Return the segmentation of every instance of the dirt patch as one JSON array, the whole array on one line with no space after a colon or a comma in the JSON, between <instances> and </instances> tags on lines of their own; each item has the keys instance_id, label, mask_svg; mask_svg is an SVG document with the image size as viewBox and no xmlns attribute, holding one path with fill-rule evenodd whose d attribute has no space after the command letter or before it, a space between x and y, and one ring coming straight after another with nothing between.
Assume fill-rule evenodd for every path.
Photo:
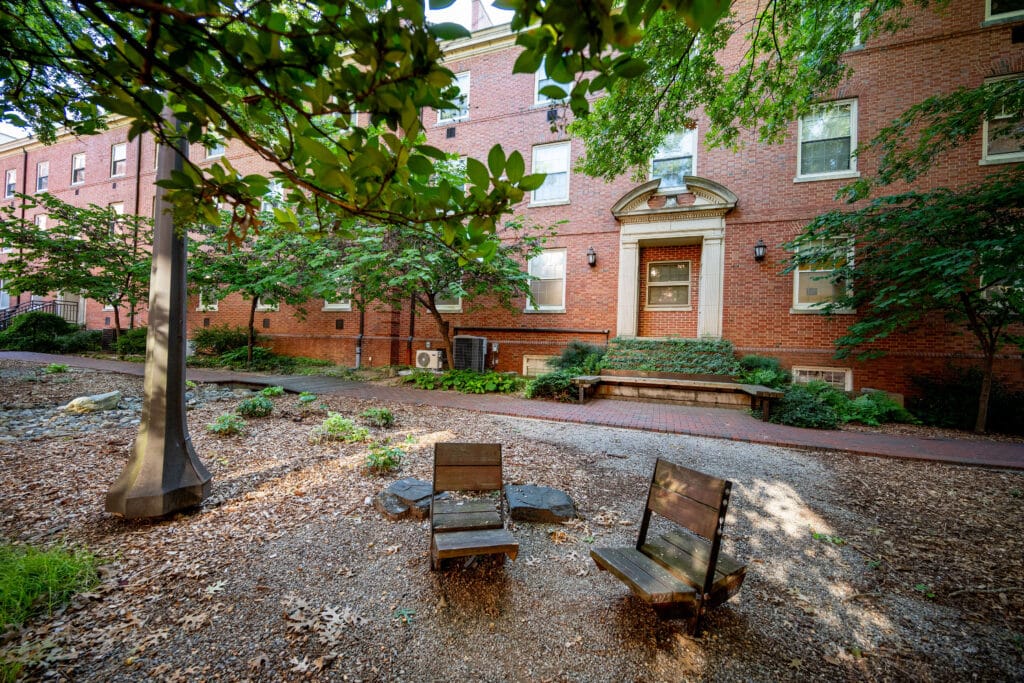
<instances>
[{"instance_id":1,"label":"dirt patch","mask_svg":"<svg viewBox=\"0 0 1024 683\"><path fill-rule=\"evenodd\" d=\"M744 443L491 416L428 406L390 405L397 425L371 434L408 450L402 470L387 478L362 474L367 445L310 444L308 436L327 408L355 418L373 403L329 397L304 415L293 394L275 399L274 416L251 421L244 437L216 438L203 428L234 402L209 403L189 413L193 442L214 477L213 495L200 510L154 523L125 522L103 512L103 496L125 463L135 431L118 429L72 437L0 444L0 537L18 542L83 544L106 560L102 588L0 640L3 656L34 661L27 674L77 680L495 680L556 681L687 680L1014 680L1024 676L1023 473L790 450ZM682 621L660 621L618 581L597 569L587 554L593 545L624 545L633 542L654 457L661 457L734 481L725 551L748 563L748 579L736 598L710 614L701 637L690 638ZM521 554L515 563L484 560L431 573L423 521L388 522L366 502L396 477L430 478L431 444L446 439L502 442L507 481L560 488L575 498L583 519L567 526L515 524ZM62 404L79 394L115 389L141 396L141 379L84 370L42 377L30 366L3 362L1 403Z\"/></svg>"}]
</instances>

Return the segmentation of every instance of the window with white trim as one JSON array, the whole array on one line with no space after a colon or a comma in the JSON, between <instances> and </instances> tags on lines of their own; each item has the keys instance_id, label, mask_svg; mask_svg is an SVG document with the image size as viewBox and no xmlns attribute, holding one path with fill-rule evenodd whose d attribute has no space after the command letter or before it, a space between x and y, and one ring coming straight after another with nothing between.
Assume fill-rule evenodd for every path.
<instances>
[{"instance_id":1,"label":"window with white trim","mask_svg":"<svg viewBox=\"0 0 1024 683\"><path fill-rule=\"evenodd\" d=\"M350 296L333 300L324 299L323 311L352 311L350 291L346 292ZM339 292L340 295L343 292Z\"/></svg>"},{"instance_id":2,"label":"window with white trim","mask_svg":"<svg viewBox=\"0 0 1024 683\"><path fill-rule=\"evenodd\" d=\"M47 161L37 162L37 174L36 191L40 192L48 190L49 166L49 162Z\"/></svg>"},{"instance_id":3,"label":"window with white trim","mask_svg":"<svg viewBox=\"0 0 1024 683\"><path fill-rule=\"evenodd\" d=\"M33 220L36 227L40 230L47 230L47 214L36 214Z\"/></svg>"},{"instance_id":4,"label":"window with white trim","mask_svg":"<svg viewBox=\"0 0 1024 683\"><path fill-rule=\"evenodd\" d=\"M559 88L564 92L568 90L568 84L561 83L552 78L548 77L545 63L543 60L541 65L535 74L535 105L540 105L563 102L566 98L554 98L541 92L545 87L552 86Z\"/></svg>"},{"instance_id":5,"label":"window with white trim","mask_svg":"<svg viewBox=\"0 0 1024 683\"><path fill-rule=\"evenodd\" d=\"M5 198L12 198L17 190L17 169L10 169L5 172L5 177L4 194Z\"/></svg>"},{"instance_id":6,"label":"window with white trim","mask_svg":"<svg viewBox=\"0 0 1024 683\"><path fill-rule=\"evenodd\" d=\"M455 75L455 82L451 85L459 90L459 94L452 98L452 102L457 104L456 108L438 110L438 124L466 120L469 118L470 87L470 72L466 71Z\"/></svg>"},{"instance_id":7,"label":"window with white trim","mask_svg":"<svg viewBox=\"0 0 1024 683\"><path fill-rule=\"evenodd\" d=\"M125 211L125 207L123 202L113 202L108 205L108 210L112 212L116 216L123 216ZM110 220L109 229L112 233L117 228L118 222L116 218Z\"/></svg>"},{"instance_id":8,"label":"window with white trim","mask_svg":"<svg viewBox=\"0 0 1024 683\"><path fill-rule=\"evenodd\" d=\"M531 205L555 204L568 202L569 196L569 177L571 142L561 142L544 145L533 146L533 154L532 173L545 173L546 177L542 186L533 191L531 197Z\"/></svg>"},{"instance_id":9,"label":"window with white trim","mask_svg":"<svg viewBox=\"0 0 1024 683\"><path fill-rule=\"evenodd\" d=\"M86 153L79 153L72 155L71 185L78 185L84 183L85 179L86 157Z\"/></svg>"},{"instance_id":10,"label":"window with white trim","mask_svg":"<svg viewBox=\"0 0 1024 683\"><path fill-rule=\"evenodd\" d=\"M832 280L834 270L846 266L853 258L853 249L849 240L839 239L835 240L814 242L803 246L801 250L810 250L821 251L821 256L817 261L801 264L794 271L794 291L793 310L798 311L811 311L820 310L835 299L840 292L843 285Z\"/></svg>"},{"instance_id":11,"label":"window with white trim","mask_svg":"<svg viewBox=\"0 0 1024 683\"><path fill-rule=\"evenodd\" d=\"M820 381L830 385L841 391L853 391L852 369L848 368L822 367L796 367L792 367L792 382L800 384L804 384L814 381Z\"/></svg>"},{"instance_id":12,"label":"window with white trim","mask_svg":"<svg viewBox=\"0 0 1024 683\"><path fill-rule=\"evenodd\" d=\"M566 249L549 249L543 251L528 262L528 274L534 278L529 285L533 298L533 303L527 303L526 311L565 311Z\"/></svg>"},{"instance_id":13,"label":"window with white trim","mask_svg":"<svg viewBox=\"0 0 1024 683\"><path fill-rule=\"evenodd\" d=\"M206 148L206 159L212 159L222 157L225 153L225 144L221 141L217 141Z\"/></svg>"},{"instance_id":14,"label":"window with white trim","mask_svg":"<svg viewBox=\"0 0 1024 683\"><path fill-rule=\"evenodd\" d=\"M798 179L812 179L854 175L856 171L856 158L854 154L857 144L857 100L845 100L819 105L810 113L800 119L798 126Z\"/></svg>"},{"instance_id":15,"label":"window with white trim","mask_svg":"<svg viewBox=\"0 0 1024 683\"><path fill-rule=\"evenodd\" d=\"M4 284L3 280L0 280L0 310L4 310L10 306L10 297L8 292L4 288Z\"/></svg>"},{"instance_id":16,"label":"window with white trim","mask_svg":"<svg viewBox=\"0 0 1024 683\"><path fill-rule=\"evenodd\" d=\"M216 290L211 287L208 288L204 287L199 290L196 311L203 312L214 312L218 311L218 306L219 302L216 296Z\"/></svg>"},{"instance_id":17,"label":"window with white trim","mask_svg":"<svg viewBox=\"0 0 1024 683\"><path fill-rule=\"evenodd\" d=\"M677 309L690 307L691 261L658 261L649 263L647 269L647 281L646 308L663 309Z\"/></svg>"},{"instance_id":18,"label":"window with white trim","mask_svg":"<svg viewBox=\"0 0 1024 683\"><path fill-rule=\"evenodd\" d=\"M438 294L434 297L435 306L438 312L443 312L458 313L462 312L462 298L458 296L446 296Z\"/></svg>"},{"instance_id":19,"label":"window with white trim","mask_svg":"<svg viewBox=\"0 0 1024 683\"><path fill-rule=\"evenodd\" d=\"M279 310L279 304L271 299L259 297L256 304L256 311L261 312L274 312Z\"/></svg>"},{"instance_id":20,"label":"window with white trim","mask_svg":"<svg viewBox=\"0 0 1024 683\"><path fill-rule=\"evenodd\" d=\"M1019 17L1024 17L1024 0L986 0L985 5L986 7L985 20L1001 19Z\"/></svg>"},{"instance_id":21,"label":"window with white trim","mask_svg":"<svg viewBox=\"0 0 1024 683\"><path fill-rule=\"evenodd\" d=\"M993 163L1014 162L1024 160L1024 119L1019 112L1012 111L1003 103L997 112L983 121L983 161ZM1022 74L1014 74L1010 76L989 80L993 82L1003 80L1022 79Z\"/></svg>"},{"instance_id":22,"label":"window with white trim","mask_svg":"<svg viewBox=\"0 0 1024 683\"><path fill-rule=\"evenodd\" d=\"M269 183L267 192L261 200L260 211L268 211L275 207L280 207L284 205L285 193L283 183L277 179L272 179Z\"/></svg>"},{"instance_id":23,"label":"window with white trim","mask_svg":"<svg viewBox=\"0 0 1024 683\"><path fill-rule=\"evenodd\" d=\"M696 130L685 130L667 135L661 146L657 149L651 162L650 171L650 179L661 179L659 191L674 189L682 189L686 187L684 176L695 174L696 147Z\"/></svg>"},{"instance_id":24,"label":"window with white trim","mask_svg":"<svg viewBox=\"0 0 1024 683\"><path fill-rule=\"evenodd\" d=\"M111 146L111 165L110 176L114 177L125 176L127 169L127 143L118 143Z\"/></svg>"}]
</instances>

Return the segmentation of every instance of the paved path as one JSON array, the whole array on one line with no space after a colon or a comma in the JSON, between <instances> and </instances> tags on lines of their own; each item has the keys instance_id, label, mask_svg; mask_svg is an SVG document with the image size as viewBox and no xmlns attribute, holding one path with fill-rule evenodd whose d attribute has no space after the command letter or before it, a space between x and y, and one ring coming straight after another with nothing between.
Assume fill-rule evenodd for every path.
<instances>
[{"instance_id":1,"label":"paved path","mask_svg":"<svg viewBox=\"0 0 1024 683\"><path fill-rule=\"evenodd\" d=\"M410 404L425 404L520 417L728 439L788 447L851 452L858 454L1004 468L1024 469L1024 443L923 438L831 430L811 430L762 422L743 411L609 400L595 400L583 405L528 400L499 395L472 395L443 391L426 391L408 387L385 386L321 376L283 376L188 368L187 377L195 381L225 383L231 382L282 386L289 390ZM79 357L17 352L0 352L0 358L45 364L57 361L72 366L137 375L143 375L143 365L136 363Z\"/></svg>"}]
</instances>

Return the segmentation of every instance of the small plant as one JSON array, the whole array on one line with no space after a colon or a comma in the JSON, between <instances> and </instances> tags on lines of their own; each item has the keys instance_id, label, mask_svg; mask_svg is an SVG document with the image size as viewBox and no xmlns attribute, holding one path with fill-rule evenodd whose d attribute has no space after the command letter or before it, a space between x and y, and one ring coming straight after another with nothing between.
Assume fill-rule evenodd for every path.
<instances>
[{"instance_id":1,"label":"small plant","mask_svg":"<svg viewBox=\"0 0 1024 683\"><path fill-rule=\"evenodd\" d=\"M260 395L267 397L275 397L284 395L285 391L284 387L280 386L268 386L259 391Z\"/></svg>"},{"instance_id":2,"label":"small plant","mask_svg":"<svg viewBox=\"0 0 1024 683\"><path fill-rule=\"evenodd\" d=\"M914 590L920 593L925 597L929 599L934 599L936 596L931 587L927 584L919 583L914 586Z\"/></svg>"},{"instance_id":3,"label":"small plant","mask_svg":"<svg viewBox=\"0 0 1024 683\"><path fill-rule=\"evenodd\" d=\"M366 469L380 474L386 473L398 469L405 454L403 450L399 447L391 446L389 442L376 443L371 445L366 458Z\"/></svg>"},{"instance_id":4,"label":"small plant","mask_svg":"<svg viewBox=\"0 0 1024 683\"><path fill-rule=\"evenodd\" d=\"M394 414L388 408L371 408L364 411L360 416L372 426L378 428L389 428L394 424L395 420Z\"/></svg>"},{"instance_id":5,"label":"small plant","mask_svg":"<svg viewBox=\"0 0 1024 683\"><path fill-rule=\"evenodd\" d=\"M227 436L240 434L244 433L247 424L243 418L236 413L222 413L206 426L208 431L219 436Z\"/></svg>"},{"instance_id":6,"label":"small plant","mask_svg":"<svg viewBox=\"0 0 1024 683\"><path fill-rule=\"evenodd\" d=\"M835 429L841 420L835 409L818 394L812 384L805 385L792 385L787 388L777 408L773 410L770 421L774 423L800 427L823 429Z\"/></svg>"},{"instance_id":7,"label":"small plant","mask_svg":"<svg viewBox=\"0 0 1024 683\"><path fill-rule=\"evenodd\" d=\"M236 409L238 414L244 417L253 418L265 417L270 415L273 410L273 404L267 396L257 395L241 401Z\"/></svg>"},{"instance_id":8,"label":"small plant","mask_svg":"<svg viewBox=\"0 0 1024 683\"><path fill-rule=\"evenodd\" d=\"M410 608L400 607L394 611L393 616L395 620L405 625L412 625L416 611Z\"/></svg>"},{"instance_id":9,"label":"small plant","mask_svg":"<svg viewBox=\"0 0 1024 683\"><path fill-rule=\"evenodd\" d=\"M69 369L69 365L58 363L50 363L41 370L46 374L66 373Z\"/></svg>"},{"instance_id":10,"label":"small plant","mask_svg":"<svg viewBox=\"0 0 1024 683\"><path fill-rule=\"evenodd\" d=\"M76 593L89 590L99 583L96 558L86 551L55 548L45 551L26 546L4 544L0 546L0 624L18 627L31 616L41 613L51 613L66 602Z\"/></svg>"},{"instance_id":11,"label":"small plant","mask_svg":"<svg viewBox=\"0 0 1024 683\"><path fill-rule=\"evenodd\" d=\"M428 371L417 370L403 379L403 383L413 383L418 389L431 390L437 389L440 385L440 375Z\"/></svg>"},{"instance_id":12,"label":"small plant","mask_svg":"<svg viewBox=\"0 0 1024 683\"><path fill-rule=\"evenodd\" d=\"M194 390L198 387L197 383L191 380L186 380L185 385L187 390Z\"/></svg>"},{"instance_id":13,"label":"small plant","mask_svg":"<svg viewBox=\"0 0 1024 683\"><path fill-rule=\"evenodd\" d=\"M839 546L846 545L846 540L838 536L815 532L812 529L811 534L814 539Z\"/></svg>"},{"instance_id":14,"label":"small plant","mask_svg":"<svg viewBox=\"0 0 1024 683\"><path fill-rule=\"evenodd\" d=\"M559 401L570 402L575 399L575 392L572 382L573 375L566 371L560 370L555 372L540 375L526 385L525 394L526 398L551 398Z\"/></svg>"},{"instance_id":15,"label":"small plant","mask_svg":"<svg viewBox=\"0 0 1024 683\"><path fill-rule=\"evenodd\" d=\"M318 398L316 394L306 391L302 391L297 398L297 402L302 412L305 413L313 408L313 404Z\"/></svg>"},{"instance_id":16,"label":"small plant","mask_svg":"<svg viewBox=\"0 0 1024 683\"><path fill-rule=\"evenodd\" d=\"M350 443L365 441L369 438L369 431L364 427L357 425L350 419L345 417L338 413L329 412L327 418L318 426L313 429L311 438L314 442L335 441Z\"/></svg>"},{"instance_id":17,"label":"small plant","mask_svg":"<svg viewBox=\"0 0 1024 683\"><path fill-rule=\"evenodd\" d=\"M869 569L876 570L880 568L882 563L881 560L874 559L866 560L866 564Z\"/></svg>"}]
</instances>

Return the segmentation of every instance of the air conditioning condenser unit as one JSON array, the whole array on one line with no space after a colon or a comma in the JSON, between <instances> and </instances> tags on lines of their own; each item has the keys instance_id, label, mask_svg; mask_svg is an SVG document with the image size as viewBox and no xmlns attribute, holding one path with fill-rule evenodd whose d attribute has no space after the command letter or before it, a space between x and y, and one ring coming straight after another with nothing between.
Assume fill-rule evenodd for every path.
<instances>
[{"instance_id":1,"label":"air conditioning condenser unit","mask_svg":"<svg viewBox=\"0 0 1024 683\"><path fill-rule=\"evenodd\" d=\"M443 367L444 354L444 350L433 350L421 349L416 352L416 368L421 369L439 370Z\"/></svg>"}]
</instances>

